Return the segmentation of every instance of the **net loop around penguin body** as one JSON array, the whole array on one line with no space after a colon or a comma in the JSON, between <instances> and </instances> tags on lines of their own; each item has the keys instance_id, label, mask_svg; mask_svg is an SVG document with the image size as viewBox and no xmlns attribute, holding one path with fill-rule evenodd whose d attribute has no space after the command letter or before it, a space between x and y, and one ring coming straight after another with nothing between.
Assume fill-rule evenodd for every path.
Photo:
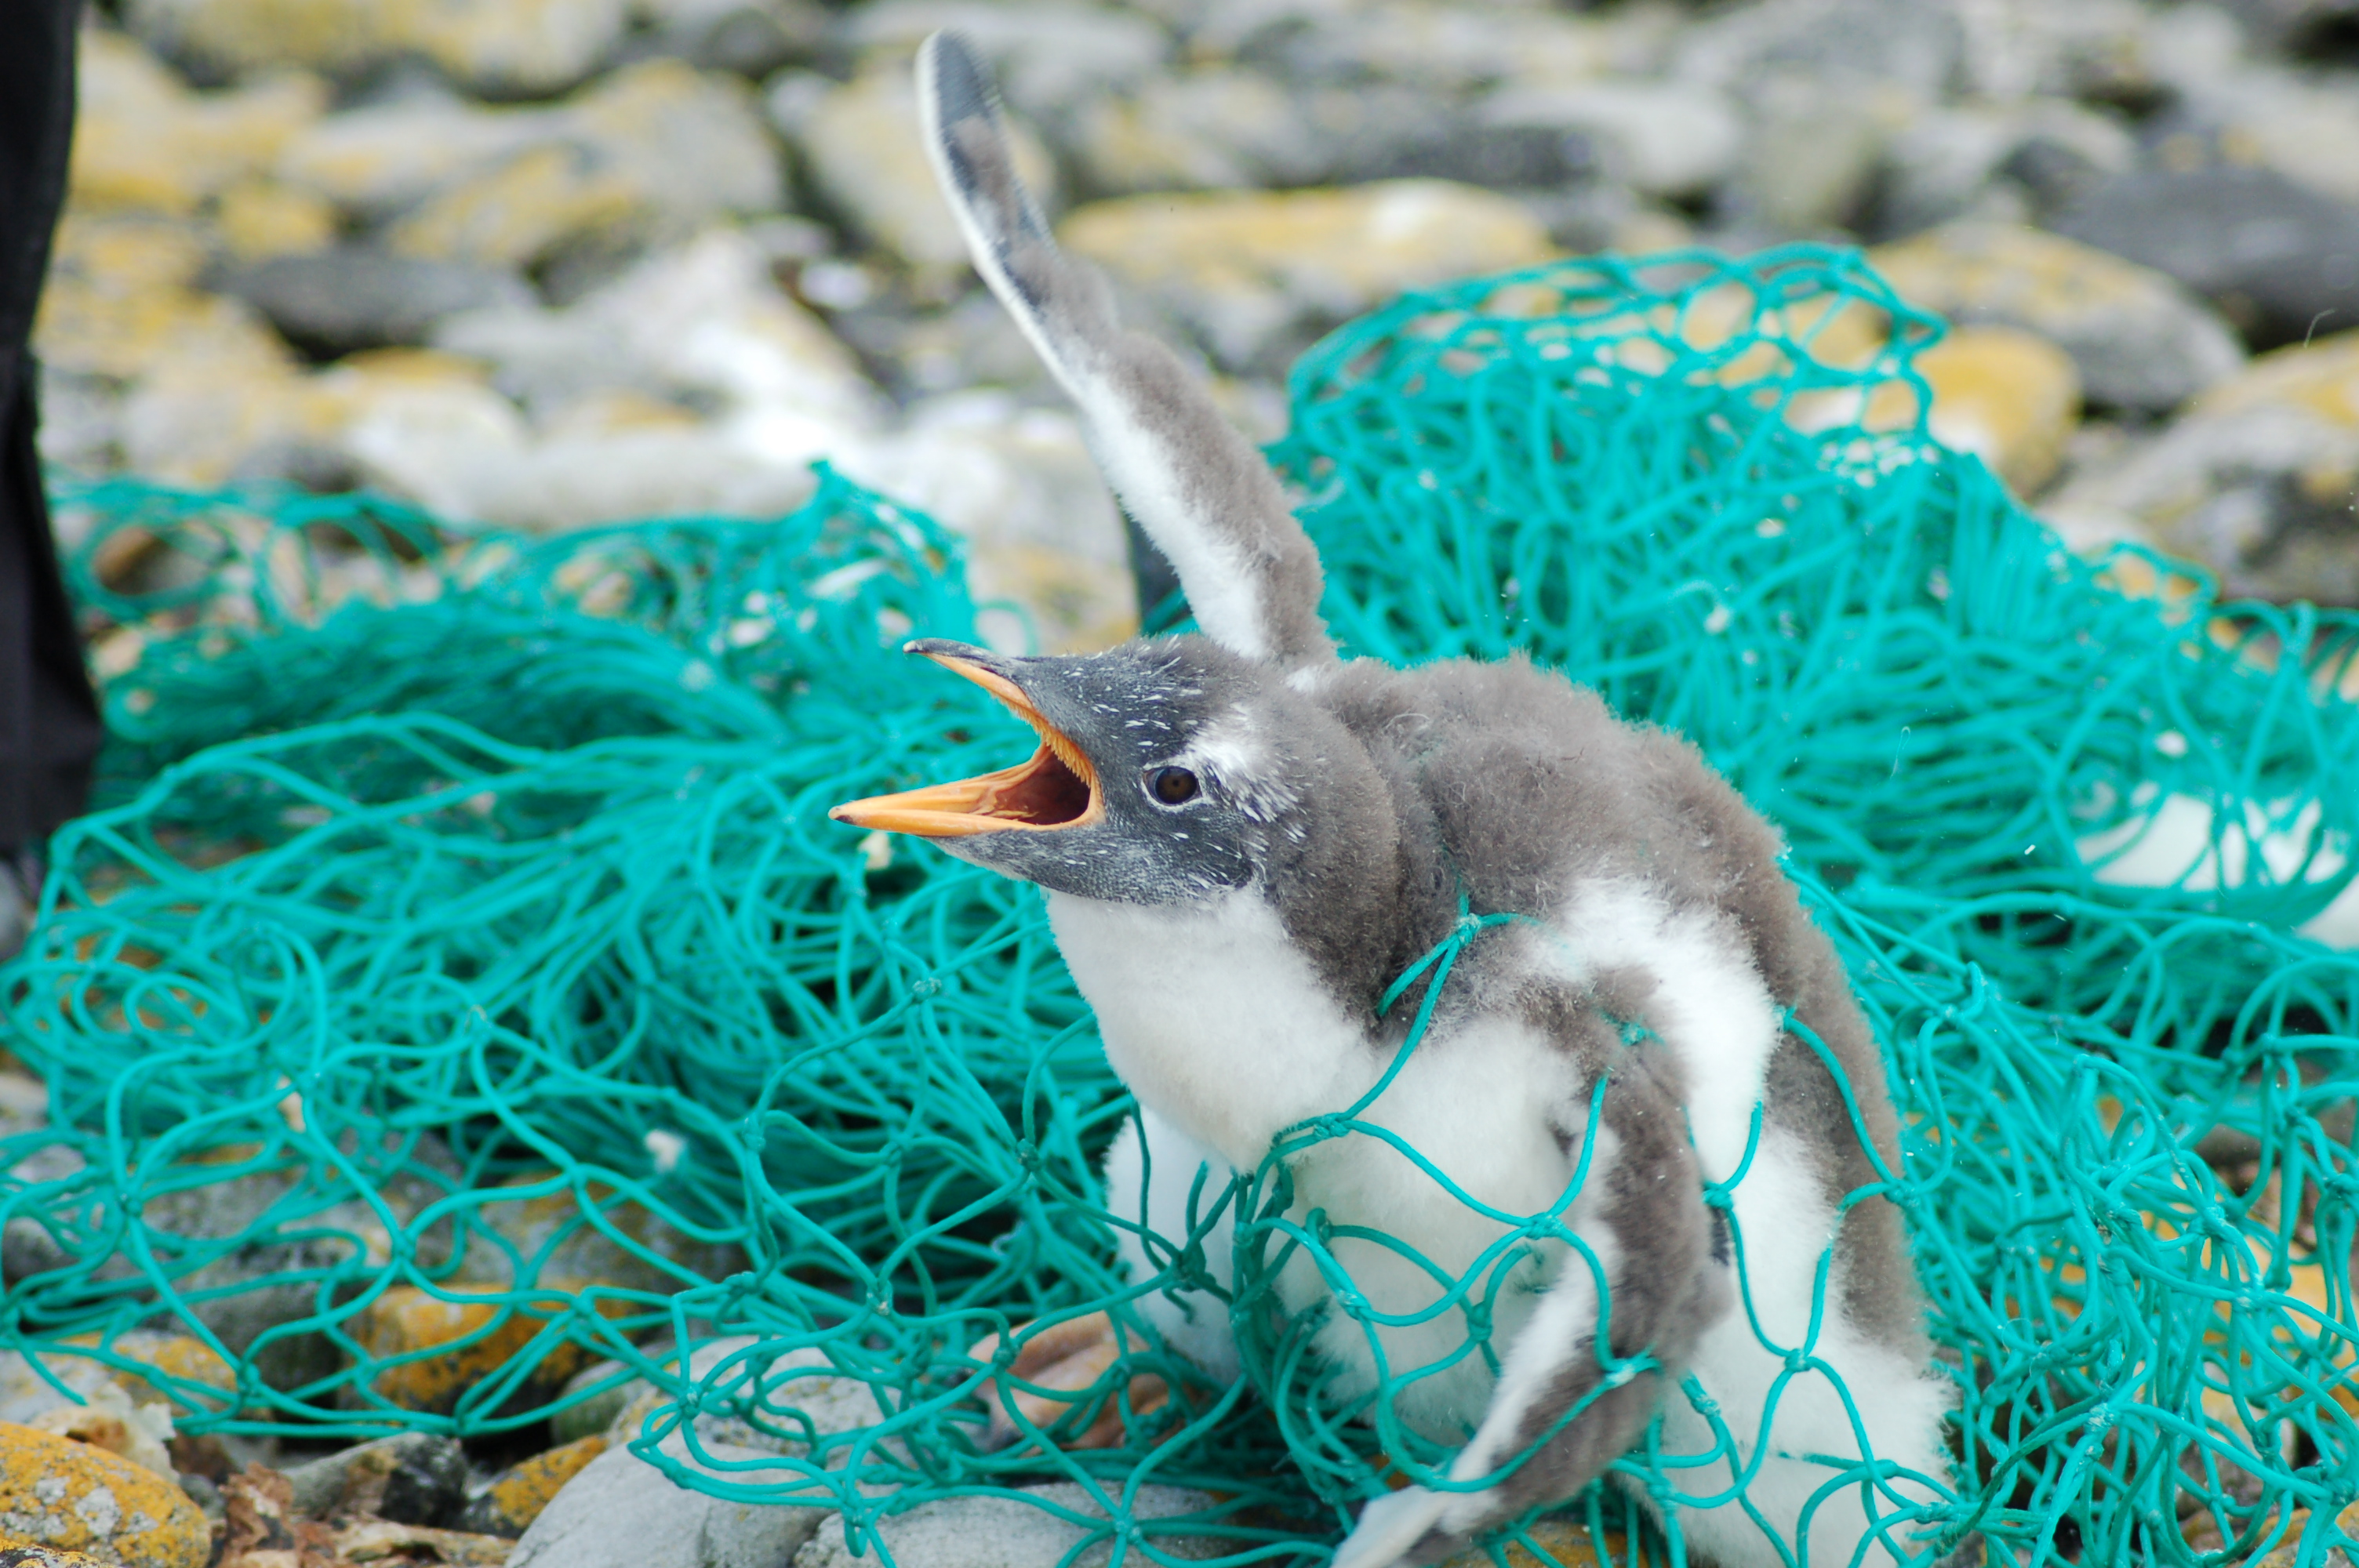
<instances>
[{"instance_id":1,"label":"net loop around penguin body","mask_svg":"<svg viewBox=\"0 0 2359 1568\"><path fill-rule=\"evenodd\" d=\"M1145 1238L1155 1278L1125 1278L1114 1238L1140 1226L1141 1195L1102 1191L1095 1161L1133 1108L1110 1075L1031 893L912 846L860 842L823 820L827 804L994 763L1004 719L890 652L908 634L973 635L952 537L827 474L810 505L778 523L677 520L543 540L463 532L376 498L190 494L114 481L60 495L90 525L72 571L98 637L114 739L102 808L60 835L36 943L0 976L11 1048L50 1082L53 1126L10 1136L1 1199L10 1343L34 1378L136 1377L179 1405L181 1428L314 1435L516 1431L647 1386L637 1448L701 1490L840 1509L854 1545L889 1549L892 1513L958 1497L1019 1497L1125 1562L1317 1563L1359 1504L1404 1474L1445 1486L1451 1449L1396 1420L1389 1390L1339 1387L1305 1315L1277 1311L1271 1272L1303 1259L1355 1290L1321 1222L1294 1214L1284 1162L1199 1188L1188 1235ZM1799 247L1752 258L1591 259L1415 295L1335 334L1298 368L1285 466L1329 569L1328 621L1352 652L1398 661L1526 654L1593 685L1625 714L1681 730L1785 831L1806 902L1836 939L1887 1060L1906 1156L1886 1188L1908 1211L1938 1346L1958 1384L1957 1465L1929 1513L1888 1519L1889 1539L1928 1562L1973 1530L2010 1562L2226 1563L2282 1548L2322 1563L2359 1484L2351 1124L2359 961L2336 939L2352 871L2355 619L2343 612L2223 604L2187 568L2136 552L2077 563L1973 462L1929 441L1909 358L1936 330L1849 255ZM994 1451L976 1441L1008 1374L969 1345L1110 1307L1135 1346L1097 1381L1102 1401L1153 1373L1176 1392L1114 1451L1059 1448L1090 1410ZM1644 1442L1569 1514L1615 1563L1680 1560L1656 1519L1675 1499L1742 1509L1753 1437L1708 1414L1709 1453ZM1205 1296L1216 1236L1244 1260L1228 1309L1250 1375L1215 1388L1126 1304L1162 1289ZM1437 1292L1483 1359L1523 1243L1557 1237L1549 1215L1474 1216L1504 1231ZM1556 1526L1528 1521L1495 1544L1579 1561ZM1464 939L1415 976L1429 1014ZM1304 1136L1378 1137L1345 1117ZM1814 1377L1806 1335L1784 1375Z\"/></svg>"}]
</instances>

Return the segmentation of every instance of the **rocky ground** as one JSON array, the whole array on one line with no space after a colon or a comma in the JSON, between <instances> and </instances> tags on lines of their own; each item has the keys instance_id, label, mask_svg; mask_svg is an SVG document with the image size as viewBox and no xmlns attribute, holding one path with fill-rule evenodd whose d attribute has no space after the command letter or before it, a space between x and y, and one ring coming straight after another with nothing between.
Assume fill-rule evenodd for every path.
<instances>
[{"instance_id":1,"label":"rocky ground","mask_svg":"<svg viewBox=\"0 0 2359 1568\"><path fill-rule=\"evenodd\" d=\"M1066 242L1107 267L1132 318L1196 354L1241 425L1275 434L1286 365L1321 332L1408 286L1584 252L1821 240L1864 245L1901 294L1959 324L1924 360L1938 434L1978 452L2078 547L2141 539L2206 563L2234 593L2359 602L2359 0L1747 0L1733 5L1446 5L1435 0L1136 0L1121 4L754 0L115 0L86 38L71 200L39 325L48 456L64 470L394 492L451 516L545 530L671 512L772 513L802 497L814 457L936 514L973 540L978 593L1019 607L994 633L1056 648L1103 644L1136 622L1122 528L1067 414L1018 336L973 281L917 142L907 61L932 27L960 25L995 58ZM0 1534L47 1543L16 1561L265 1568L394 1560L647 1568L851 1562L839 1526L811 1511L749 1509L679 1491L620 1445L647 1407L614 1392L520 1461L422 1436L327 1454L175 1435L170 1400L130 1374L92 1375L79 1405L11 1356L0 1358ZM1054 1562L1072 1537L1045 1513L971 1498L894 1521L900 1560L936 1568ZM471 1326L392 1295L362 1328L397 1349L440 1345ZM194 1341L149 1335L137 1353L181 1377L227 1376ZM410 1365L422 1411L471 1373L457 1357ZM39 1087L0 1072L0 1112L37 1120ZM864 1424L857 1388L836 1415Z\"/></svg>"},{"instance_id":2,"label":"rocky ground","mask_svg":"<svg viewBox=\"0 0 2359 1568\"><path fill-rule=\"evenodd\" d=\"M2233 592L2359 602L2359 5L2353 0L1762 0L1701 7L1649 0L1583 9L1426 0L1131 0L1131 4L770 0L114 0L88 37L71 207L41 325L49 454L60 465L202 485L253 480L392 491L450 515L540 529L684 510L765 514L798 500L815 456L940 515L973 540L980 593L1021 604L1044 646L1102 643L1135 616L1120 527L1065 413L1016 333L973 282L915 138L907 61L928 30L958 24L992 55L1032 139L1033 173L1067 239L1112 272L1134 318L1198 353L1238 421L1266 435L1283 419L1282 372L1319 332L1408 285L1587 251L1821 239L1864 245L1905 295L1961 324L1926 362L1937 433L1979 451L2079 546L2140 538L2208 564Z\"/></svg>"}]
</instances>

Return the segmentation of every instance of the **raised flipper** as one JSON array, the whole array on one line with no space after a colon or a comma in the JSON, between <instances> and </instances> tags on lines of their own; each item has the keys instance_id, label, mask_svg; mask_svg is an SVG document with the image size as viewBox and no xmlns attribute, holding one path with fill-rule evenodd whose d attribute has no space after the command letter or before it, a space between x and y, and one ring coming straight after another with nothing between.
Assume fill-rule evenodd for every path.
<instances>
[{"instance_id":1,"label":"raised flipper","mask_svg":"<svg viewBox=\"0 0 2359 1568\"><path fill-rule=\"evenodd\" d=\"M1083 416L1099 463L1122 503L1174 565L1200 625L1212 639L1245 656L1290 669L1333 660L1334 651L1317 611L1322 579L1316 551L1291 514L1280 484L1257 449L1226 421L1177 357L1161 344L1118 326L1103 277L1057 246L1037 205L1016 175L991 82L969 43L947 30L929 38L919 54L919 91L928 148L978 269Z\"/></svg>"}]
</instances>

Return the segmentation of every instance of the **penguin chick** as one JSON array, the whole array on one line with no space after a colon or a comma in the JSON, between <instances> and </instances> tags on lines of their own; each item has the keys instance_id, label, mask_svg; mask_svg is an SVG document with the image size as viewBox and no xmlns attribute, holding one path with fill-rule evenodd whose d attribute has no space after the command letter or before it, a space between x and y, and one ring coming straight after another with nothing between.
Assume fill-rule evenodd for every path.
<instances>
[{"instance_id":1,"label":"penguin chick","mask_svg":"<svg viewBox=\"0 0 2359 1568\"><path fill-rule=\"evenodd\" d=\"M1116 495L1175 565L1204 634L1135 642L1091 656L1017 658L934 639L909 647L988 690L1038 733L1031 760L992 774L836 806L837 820L931 838L951 854L1043 887L1055 936L1141 1115L1108 1155L1109 1189L1161 1235L1185 1235L1188 1200L1259 1165L1281 1131L1374 1096L1357 1118L1383 1132L1313 1141L1288 1158L1297 1219L1322 1210L1355 1300L1348 1312L1302 1249L1277 1276L1288 1312L1323 1311L1316 1340L1341 1395L1385 1394L1400 1422L1458 1450L1445 1487L1411 1487L1370 1502L1334 1560L1339 1568L1439 1561L1485 1530L1580 1491L1661 1419L1660 1453L1721 1457L1674 1474L1681 1496L1743 1495L1707 1509L1674 1503L1690 1546L1726 1567L1901 1562L1913 1548L1895 1517L1933 1498L1946 1386L1933 1374L1899 1214L1877 1184L1899 1168L1897 1130L1877 1055L1835 954L1778 869L1776 833L1677 736L1617 720L1596 695L1527 663L1441 662L1408 671L1338 657L1319 617L1320 566L1273 473L1165 348L1117 327L1101 278L1059 250L1013 169L992 89L968 45L947 32L927 41L918 65L929 148L979 269L1077 406ZM1174 1347L1223 1376L1238 1366L1219 1299L1158 1293L1141 1303ZM1395 979L1462 929L1462 912L1506 917L1466 939L1412 1049L1408 1007L1381 1007ZM1549 1240L1498 1247L1576 1185ZM1449 1286L1472 1276L1487 1321L1477 1325ZM1216 1243L1206 1262L1225 1288L1229 1257ZM1877 1478L1834 1484L1870 1458Z\"/></svg>"}]
</instances>

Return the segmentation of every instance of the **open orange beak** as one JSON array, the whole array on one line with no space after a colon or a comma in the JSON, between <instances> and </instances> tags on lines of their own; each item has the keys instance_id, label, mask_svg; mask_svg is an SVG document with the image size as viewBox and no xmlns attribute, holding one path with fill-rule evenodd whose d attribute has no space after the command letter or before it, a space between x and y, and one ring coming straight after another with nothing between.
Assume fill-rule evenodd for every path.
<instances>
[{"instance_id":1,"label":"open orange beak","mask_svg":"<svg viewBox=\"0 0 2359 1568\"><path fill-rule=\"evenodd\" d=\"M925 655L991 693L1039 733L1040 744L1031 759L1022 764L979 776L839 805L830 809L830 818L856 827L940 838L1010 830L1044 831L1091 825L1103 816L1103 792L1096 773L1081 749L1051 725L1014 683L995 673L946 654L928 651Z\"/></svg>"}]
</instances>

